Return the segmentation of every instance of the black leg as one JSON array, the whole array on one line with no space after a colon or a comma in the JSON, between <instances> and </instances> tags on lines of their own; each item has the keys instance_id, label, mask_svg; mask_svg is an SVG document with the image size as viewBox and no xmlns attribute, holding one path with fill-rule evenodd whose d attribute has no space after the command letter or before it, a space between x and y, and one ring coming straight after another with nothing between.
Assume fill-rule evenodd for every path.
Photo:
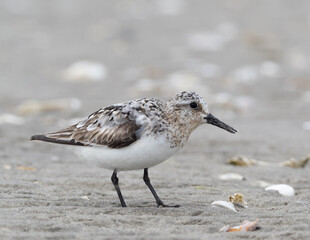
<instances>
[{"instance_id":1,"label":"black leg","mask_svg":"<svg viewBox=\"0 0 310 240\"><path fill-rule=\"evenodd\" d=\"M114 170L112 175L111 179L116 191L117 191L118 196L120 200L122 207L127 207L126 203L125 202L119 187L118 182L119 179L117 177L117 170Z\"/></svg>"},{"instance_id":2,"label":"black leg","mask_svg":"<svg viewBox=\"0 0 310 240\"><path fill-rule=\"evenodd\" d=\"M151 184L150 179L148 175L148 168L145 168L144 171L143 179L146 184L152 193L156 201L157 205L158 208L159 206L166 207L178 207L181 205L176 205L172 206L164 204L160 198L158 196L155 190Z\"/></svg>"}]
</instances>

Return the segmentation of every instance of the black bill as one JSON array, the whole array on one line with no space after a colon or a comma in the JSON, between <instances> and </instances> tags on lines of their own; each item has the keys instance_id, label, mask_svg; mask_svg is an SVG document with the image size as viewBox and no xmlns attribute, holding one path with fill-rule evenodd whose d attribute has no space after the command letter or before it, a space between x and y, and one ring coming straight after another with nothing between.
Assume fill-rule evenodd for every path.
<instances>
[{"instance_id":1,"label":"black bill","mask_svg":"<svg viewBox=\"0 0 310 240\"><path fill-rule=\"evenodd\" d=\"M207 123L210 124L211 124L226 130L227 131L231 133L235 133L238 131L236 130L230 126L224 123L215 117L211 114L210 113L205 117L203 118L206 119Z\"/></svg>"}]
</instances>

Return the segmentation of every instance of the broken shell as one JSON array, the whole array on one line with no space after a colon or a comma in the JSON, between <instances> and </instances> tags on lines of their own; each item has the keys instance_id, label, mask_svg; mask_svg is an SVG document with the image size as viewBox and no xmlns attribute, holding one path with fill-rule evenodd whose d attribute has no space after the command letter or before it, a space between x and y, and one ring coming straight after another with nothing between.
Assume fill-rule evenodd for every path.
<instances>
[{"instance_id":1,"label":"broken shell","mask_svg":"<svg viewBox=\"0 0 310 240\"><path fill-rule=\"evenodd\" d=\"M85 200L89 200L88 196L84 195L86 196L82 196L81 199Z\"/></svg>"},{"instance_id":2,"label":"broken shell","mask_svg":"<svg viewBox=\"0 0 310 240\"><path fill-rule=\"evenodd\" d=\"M310 155L308 155L308 156L301 159L302 160L297 160L293 158L289 159L291 160L284 161L280 164L283 166L286 166L294 168L304 168L310 159Z\"/></svg>"},{"instance_id":3,"label":"broken shell","mask_svg":"<svg viewBox=\"0 0 310 240\"><path fill-rule=\"evenodd\" d=\"M215 206L227 208L232 211L237 212L237 210L235 208L234 204L232 202L222 201L215 201L210 204L213 206Z\"/></svg>"},{"instance_id":4,"label":"broken shell","mask_svg":"<svg viewBox=\"0 0 310 240\"><path fill-rule=\"evenodd\" d=\"M233 204L241 207L246 208L248 207L248 205L246 201L244 201L244 195L240 193L236 193L232 196L229 196L229 201L233 203Z\"/></svg>"},{"instance_id":5,"label":"broken shell","mask_svg":"<svg viewBox=\"0 0 310 240\"><path fill-rule=\"evenodd\" d=\"M279 193L280 194L284 196L294 196L295 193L294 188L291 187L291 186L284 184L280 184L276 185L272 185L264 189L267 191L270 191L275 190L273 191L278 191Z\"/></svg>"},{"instance_id":6,"label":"broken shell","mask_svg":"<svg viewBox=\"0 0 310 240\"><path fill-rule=\"evenodd\" d=\"M243 232L248 231L254 231L260 228L257 226L258 220L257 218L256 220L252 222L245 220L241 225L233 227L231 227L228 225L223 227L218 231L223 232L234 232L239 231Z\"/></svg>"},{"instance_id":7,"label":"broken shell","mask_svg":"<svg viewBox=\"0 0 310 240\"><path fill-rule=\"evenodd\" d=\"M228 163L232 165L239 166L250 166L255 165L255 161L254 159L250 159L242 155L238 156L235 156L230 159L229 159Z\"/></svg>"},{"instance_id":8,"label":"broken shell","mask_svg":"<svg viewBox=\"0 0 310 240\"><path fill-rule=\"evenodd\" d=\"M246 180L244 179L246 178L241 175L237 173L227 173L225 174L219 175L219 179L222 180L226 181L227 180Z\"/></svg>"}]
</instances>

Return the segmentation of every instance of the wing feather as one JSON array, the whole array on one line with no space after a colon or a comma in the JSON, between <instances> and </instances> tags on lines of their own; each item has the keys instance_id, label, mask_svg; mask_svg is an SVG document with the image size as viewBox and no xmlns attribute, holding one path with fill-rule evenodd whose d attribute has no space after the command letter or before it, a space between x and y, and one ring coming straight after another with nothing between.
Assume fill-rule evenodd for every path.
<instances>
[{"instance_id":1,"label":"wing feather","mask_svg":"<svg viewBox=\"0 0 310 240\"><path fill-rule=\"evenodd\" d=\"M123 112L119 105L111 106L99 110L92 114L87 118L82 120L76 124L60 131L39 135L32 136L30 140L37 140L55 143L75 145L92 146L106 146L112 148L122 148L127 146L139 139L143 128L146 128L142 124L135 121L139 115L144 114L144 113L133 110L137 112L133 113Z\"/></svg>"}]
</instances>

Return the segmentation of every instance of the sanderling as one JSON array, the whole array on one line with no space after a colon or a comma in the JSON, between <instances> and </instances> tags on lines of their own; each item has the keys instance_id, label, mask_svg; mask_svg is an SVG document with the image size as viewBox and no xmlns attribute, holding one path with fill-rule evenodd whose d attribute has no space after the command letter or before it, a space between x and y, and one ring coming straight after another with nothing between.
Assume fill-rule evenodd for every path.
<instances>
[{"instance_id":1,"label":"sanderling","mask_svg":"<svg viewBox=\"0 0 310 240\"><path fill-rule=\"evenodd\" d=\"M62 130L45 134L32 136L30 140L39 140L54 143L75 145L74 150L77 155L85 159L97 162L99 166L113 171L111 179L120 200L122 207L127 207L118 184L117 172L122 171L144 169L143 180L152 193L158 206L169 207L169 205L165 205L158 196L151 184L148 174L148 168L152 167L164 161L173 155L177 151L183 147L192 132L199 126L205 123L211 124L224 129L232 133L237 133L235 129L222 122L216 118L208 111L208 107L204 99L194 92L183 91L166 101L162 101L154 98L144 98L130 101L105 107L98 110L76 124ZM171 207L177 207L180 205L170 206Z\"/></svg>"}]
</instances>

